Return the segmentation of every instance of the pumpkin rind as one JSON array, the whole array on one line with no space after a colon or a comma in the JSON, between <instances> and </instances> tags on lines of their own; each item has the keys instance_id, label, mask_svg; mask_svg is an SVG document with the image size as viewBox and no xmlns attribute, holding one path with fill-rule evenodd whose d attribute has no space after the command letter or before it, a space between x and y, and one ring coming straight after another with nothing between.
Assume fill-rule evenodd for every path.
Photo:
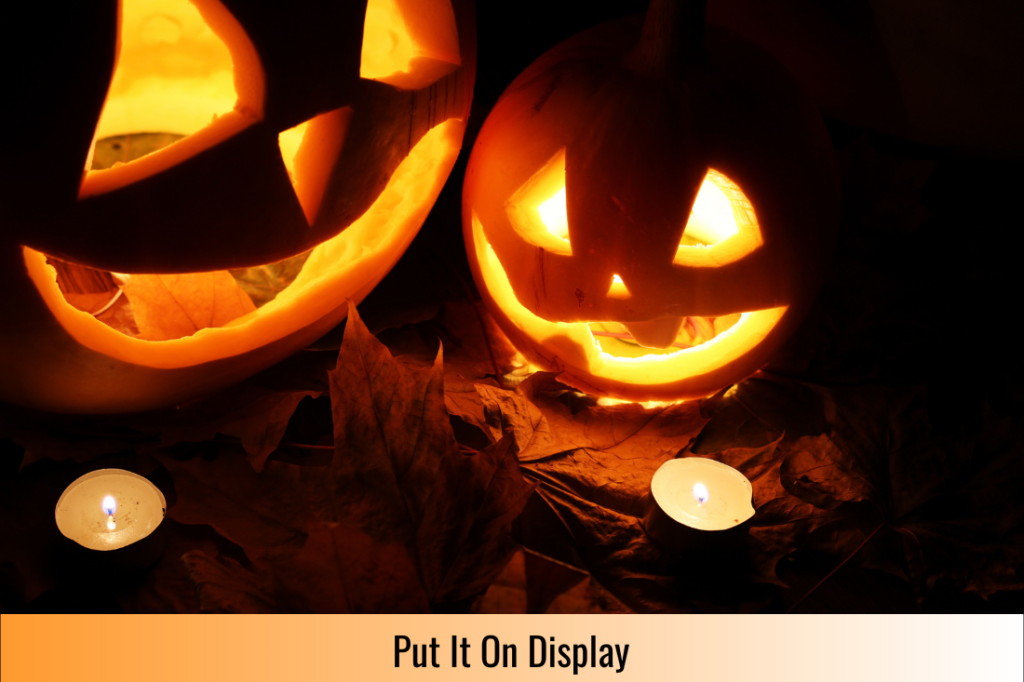
<instances>
[{"instance_id":1,"label":"pumpkin rind","mask_svg":"<svg viewBox=\"0 0 1024 682\"><path fill-rule=\"evenodd\" d=\"M831 147L817 111L770 56L723 30L707 27L707 62L661 75L637 72L628 57L640 38L641 19L629 18L595 27L548 51L512 83L492 110L475 143L465 180L463 221L469 259L481 294L503 329L523 353L541 368L562 372L561 380L589 392L633 400L670 400L705 396L753 373L785 341L806 314L821 283L834 244L838 213L838 180ZM701 353L708 358L711 346L684 351L675 361L657 360L646 378L633 378L619 359L598 357L580 323L613 321L638 327L688 316L716 316L765 310L765 315L744 318L760 330L747 351L723 353L720 367L700 360L692 370L664 371ZM695 267L672 262L688 213L709 168L736 184L753 206L763 243L719 267ZM565 189L571 255L542 248L524 239L511 224L509 200L561 150L565 151ZM767 310L785 311L764 328L752 320L768 321ZM516 300L512 302L498 292L504 277ZM628 289L629 295L615 294L616 282ZM490 249L499 265L486 263ZM717 343L723 349L735 340Z\"/></svg>"},{"instance_id":2,"label":"pumpkin rind","mask_svg":"<svg viewBox=\"0 0 1024 682\"><path fill-rule=\"evenodd\" d=\"M142 168L162 154L177 155L164 169L100 194L79 196L83 164L113 67L118 3L87 3L76 22L59 23L64 39L52 37L52 22L37 25L50 62L74 75L55 79L52 118L18 114L28 136L39 134L48 162L26 154L28 167L40 166L38 176L17 175L0 191L5 233L0 245L3 329L0 333L0 399L49 411L98 413L142 410L173 404L239 381L308 344L345 318L348 298L358 303L398 260L426 217L458 154L471 100L475 54L474 12L470 0L452 0L462 65L430 66L439 79L421 92L358 77L365 2L314 0L278 5L240 0L201 0L195 3L203 14L227 13L256 50L264 99L260 112L245 106L235 71L240 105L206 129L123 168ZM223 270L278 261L316 246L298 279L272 302L222 328L204 329L189 338L152 342L127 337L65 303L42 253L87 266L124 273L181 273ZM342 106L352 106L353 115L313 225L307 221L282 161L277 135L285 129ZM6 171L23 161L16 140L0 148ZM413 16L423 0L401 0ZM429 21L415 29L429 37ZM56 144L44 132L57 127ZM221 134L215 144L200 139ZM93 36L78 35L91 27Z\"/></svg>"}]
</instances>

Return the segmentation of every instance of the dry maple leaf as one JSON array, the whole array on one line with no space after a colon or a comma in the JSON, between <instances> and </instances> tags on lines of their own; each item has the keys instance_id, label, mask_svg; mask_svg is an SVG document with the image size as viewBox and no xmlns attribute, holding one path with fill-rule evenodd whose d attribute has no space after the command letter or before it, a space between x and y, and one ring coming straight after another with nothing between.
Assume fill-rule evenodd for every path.
<instances>
[{"instance_id":1,"label":"dry maple leaf","mask_svg":"<svg viewBox=\"0 0 1024 682\"><path fill-rule=\"evenodd\" d=\"M542 484L537 493L556 518L561 521L584 566L601 585L630 609L643 613L710 611L732 612L753 610L768 602L775 587L755 583L750 578L752 567L749 557L738 553L708 554L679 556L666 551L648 536L640 518L593 502L557 487Z\"/></svg>"},{"instance_id":2,"label":"dry maple leaf","mask_svg":"<svg viewBox=\"0 0 1024 682\"><path fill-rule=\"evenodd\" d=\"M228 544L208 526L188 526L166 518L160 527L165 539L165 547L159 560L136 579L121 581L117 590L117 603L125 613L197 613L201 608L194 583L189 580L185 564L181 560L183 555L191 551L217 552L219 544Z\"/></svg>"},{"instance_id":3,"label":"dry maple leaf","mask_svg":"<svg viewBox=\"0 0 1024 682\"><path fill-rule=\"evenodd\" d=\"M828 418L833 427L830 434L803 438L791 448L782 467L782 480L788 491L820 509L834 510L860 530L835 536L838 542L831 550L840 555L851 555L865 539L880 534L871 544L901 548L901 556L867 556L873 565L910 576L920 597L941 578L951 578L961 590L974 591L984 597L1002 589L1024 588L1017 575L1010 539L1024 524L1024 469L1019 428L1005 418L997 418L987 407L975 417L952 425L932 423L924 389L887 389L875 386L830 390L827 395ZM898 568L881 565L880 561L890 562Z\"/></svg>"},{"instance_id":4,"label":"dry maple leaf","mask_svg":"<svg viewBox=\"0 0 1024 682\"><path fill-rule=\"evenodd\" d=\"M813 435L827 432L829 428L824 411L823 398L812 388L798 382L763 373L759 373L710 398L701 401L701 411L709 420L692 447L693 454L711 454L737 448L760 448L784 435L784 442L788 444L805 435Z\"/></svg>"},{"instance_id":5,"label":"dry maple leaf","mask_svg":"<svg viewBox=\"0 0 1024 682\"><path fill-rule=\"evenodd\" d=\"M280 594L264 585L285 579L295 560L314 565L321 550L323 562L337 562L325 544L309 547L309 537L327 524L356 528L378 548L399 548L414 567L418 585L434 608L465 601L483 592L515 551L507 531L533 489L521 477L509 439L468 455L456 445L444 406L441 354L431 367L407 366L395 359L366 329L352 305L336 369L330 375L336 450L328 466L303 466L270 460L259 474L239 458L219 453L211 460L161 458L174 476L182 500L171 511L172 517L185 523L207 523L244 549L251 560L259 563L261 593ZM252 574L237 572L241 565L218 562L218 590L231 587L226 576L239 575L238 590L251 590ZM380 555L374 551L346 553L344 560L360 565L350 569L358 572ZM307 604L315 605L315 582L304 587ZM279 608L299 608L294 594Z\"/></svg>"},{"instance_id":6,"label":"dry maple leaf","mask_svg":"<svg viewBox=\"0 0 1024 682\"><path fill-rule=\"evenodd\" d=\"M533 375L512 392L481 384L476 385L483 409L481 419L468 412L459 413L486 433L493 443L509 432L515 441L520 460L523 464L582 449L604 452L625 462L638 458L660 462L677 455L691 442L707 421L701 414L697 403L680 403L662 407L648 408L638 404L622 404L610 406L587 405L574 412L560 397L567 393L567 387L557 382L553 374L540 372Z\"/></svg>"},{"instance_id":7,"label":"dry maple leaf","mask_svg":"<svg viewBox=\"0 0 1024 682\"><path fill-rule=\"evenodd\" d=\"M460 601L483 591L508 560L514 548L505 531L525 504L532 488L521 478L507 440L467 457L456 444L445 407L443 367L440 350L431 368L409 370L396 360L362 323L352 304L337 367L330 377L335 429L336 471L353 481L345 493L358 512L361 526L381 541L396 540L406 545L417 559L421 577L433 603Z\"/></svg>"},{"instance_id":8,"label":"dry maple leaf","mask_svg":"<svg viewBox=\"0 0 1024 682\"><path fill-rule=\"evenodd\" d=\"M312 251L310 250L271 264L228 270L241 289L248 295L256 307L261 307L272 300L295 280L301 271L304 264Z\"/></svg>"},{"instance_id":9,"label":"dry maple leaf","mask_svg":"<svg viewBox=\"0 0 1024 682\"><path fill-rule=\"evenodd\" d=\"M162 425L160 432L160 444L165 447L184 442L200 442L214 439L218 434L238 438L254 469L261 472L267 458L277 449L293 414L301 401L306 398L318 398L321 394L315 391L273 391L256 386L243 384L219 394L211 399L200 399L181 406L167 425Z\"/></svg>"},{"instance_id":10,"label":"dry maple leaf","mask_svg":"<svg viewBox=\"0 0 1024 682\"><path fill-rule=\"evenodd\" d=\"M567 405L565 389L549 375L537 374L512 392L478 385L481 402L479 414L467 409L458 416L482 429L492 440L505 434L515 438L525 475L540 484L538 494L549 512L532 511L522 523L560 524L577 557L608 590L635 610L666 611L749 608L752 603L764 602L766 591L754 583L782 585L774 571L779 560L805 543L814 532L837 516L788 493L781 484L780 473L788 427L799 433L815 433L827 427L819 396L797 382L777 382L767 378L745 382L711 400L651 409L639 405L585 406L574 411ZM668 555L647 536L639 520L651 478L661 463L685 452L716 459L740 470L753 482L756 513L749 535L750 554L737 561L735 557L708 557L702 569ZM694 572L732 576L735 589L702 577L708 589L695 589ZM527 528L527 543L536 542L540 551L552 550L561 541L549 539L535 528ZM559 558L570 561L572 556L560 553Z\"/></svg>"},{"instance_id":11,"label":"dry maple leaf","mask_svg":"<svg viewBox=\"0 0 1024 682\"><path fill-rule=\"evenodd\" d=\"M141 338L148 340L166 340L187 337L204 328L223 326L257 308L227 270L213 272L163 275L137 274L129 276L122 287L131 304Z\"/></svg>"},{"instance_id":12,"label":"dry maple leaf","mask_svg":"<svg viewBox=\"0 0 1024 682\"><path fill-rule=\"evenodd\" d=\"M674 612L713 608L737 611L743 603L765 602L767 592L747 579L747 565L737 567L732 557L708 557L704 563L685 560L667 553L646 535L640 517L651 478L662 463L684 452L707 422L696 402L649 409L637 404L606 406L584 405L575 411L568 406L566 388L555 381L553 375L538 373L512 391L477 385L483 415L461 414L493 439L511 437L515 441L524 475L539 483L537 503L521 522L532 527L522 530L529 539L555 533L553 544L569 542L573 554L603 587L632 609L643 612ZM764 470L773 459L778 439L769 444L767 452L760 450L736 454L733 464ZM559 549L543 545L538 551ZM561 531L552 530L551 524L559 524ZM734 578L738 586L725 583Z\"/></svg>"},{"instance_id":13,"label":"dry maple leaf","mask_svg":"<svg viewBox=\"0 0 1024 682\"><path fill-rule=\"evenodd\" d=\"M484 595L473 604L473 613L537 613L570 614L631 613L630 609L604 589L585 572L534 553L520 549Z\"/></svg>"},{"instance_id":14,"label":"dry maple leaf","mask_svg":"<svg viewBox=\"0 0 1024 682\"><path fill-rule=\"evenodd\" d=\"M191 580L196 587L201 611L211 613L403 613L430 611L426 595L416 578L416 570L403 546L381 544L354 526L343 524L327 524L311 528L306 544L298 555L286 561L275 562L262 560L244 566L235 559L196 551L188 553L183 557Z\"/></svg>"}]
</instances>

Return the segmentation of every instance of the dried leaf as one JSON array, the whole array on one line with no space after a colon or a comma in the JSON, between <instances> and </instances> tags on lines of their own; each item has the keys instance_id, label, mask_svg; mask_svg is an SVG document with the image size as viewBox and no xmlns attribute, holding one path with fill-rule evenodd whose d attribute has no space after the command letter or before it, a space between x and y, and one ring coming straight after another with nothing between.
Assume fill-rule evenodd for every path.
<instances>
[{"instance_id":1,"label":"dried leaf","mask_svg":"<svg viewBox=\"0 0 1024 682\"><path fill-rule=\"evenodd\" d=\"M483 592L513 554L508 529L532 490L522 478L508 440L467 456L455 444L444 403L440 354L432 367L408 366L394 359L363 325L353 305L336 369L329 375L335 423L335 454L327 467L294 465L269 460L262 473L254 472L242 458L218 450L211 461L194 459L183 462L163 457L183 500L170 514L183 523L207 523L238 544L261 569L240 575L231 563L220 562L221 577L206 583L223 584L226 575L239 575L247 591L263 596L246 603L254 609L263 597L282 593L265 580L285 575L289 561L315 561L315 552L327 552L328 543L309 549L310 535L325 523L357 528L381 547L400 547L416 570L417 588L427 594L431 604L458 603ZM352 552L345 559L359 565L344 570L371 570L362 564L376 560L373 553Z\"/></svg>"},{"instance_id":2,"label":"dried leaf","mask_svg":"<svg viewBox=\"0 0 1024 682\"><path fill-rule=\"evenodd\" d=\"M626 613L632 612L610 593L605 590L586 573L578 569L549 559L533 552L519 550L483 596L474 603L472 613L536 613L569 614Z\"/></svg>"},{"instance_id":3,"label":"dried leaf","mask_svg":"<svg viewBox=\"0 0 1024 682\"><path fill-rule=\"evenodd\" d=\"M127 278L123 289L131 304L141 338L148 340L168 340L189 336L202 329L222 326L256 309L252 301L227 270L201 273L158 275L135 274Z\"/></svg>"},{"instance_id":4,"label":"dried leaf","mask_svg":"<svg viewBox=\"0 0 1024 682\"><path fill-rule=\"evenodd\" d=\"M484 420L475 424L496 440L506 432L511 432L518 448L520 461L525 463L580 449L603 451L624 461L637 458L662 461L675 456L688 446L707 421L700 413L697 403L672 404L666 407L646 408L638 404L623 404L611 406L586 406L575 412L555 395L565 393L565 387L555 381L552 374L536 373L512 392L478 384L477 388L484 410Z\"/></svg>"},{"instance_id":5,"label":"dried leaf","mask_svg":"<svg viewBox=\"0 0 1024 682\"><path fill-rule=\"evenodd\" d=\"M190 580L195 584L202 612L212 613L397 613L426 612L429 608L426 597L416 578L416 570L402 545L382 545L359 529L347 524L329 524L312 528L305 546L296 557L283 561L257 561L246 567L234 559L192 551L184 556Z\"/></svg>"},{"instance_id":6,"label":"dried leaf","mask_svg":"<svg viewBox=\"0 0 1024 682\"><path fill-rule=\"evenodd\" d=\"M137 338L141 335L136 323L134 311L128 297L121 294L108 309L96 315L96 319L117 331L133 338Z\"/></svg>"},{"instance_id":7,"label":"dried leaf","mask_svg":"<svg viewBox=\"0 0 1024 682\"><path fill-rule=\"evenodd\" d=\"M775 440L782 434L786 435L785 441L789 443L802 436L828 432L829 426L825 417L822 397L810 388L800 383L770 376L762 373L740 383L701 403L702 413L709 417L709 422L701 432L692 449L695 454L710 454L741 447L760 447Z\"/></svg>"},{"instance_id":8,"label":"dried leaf","mask_svg":"<svg viewBox=\"0 0 1024 682\"><path fill-rule=\"evenodd\" d=\"M674 559L663 551L646 535L639 518L612 510L557 488L542 486L539 492L544 501L564 523L590 574L633 610L640 612L676 612L692 610L687 604L683 585L676 577L678 568Z\"/></svg>"},{"instance_id":9,"label":"dried leaf","mask_svg":"<svg viewBox=\"0 0 1024 682\"><path fill-rule=\"evenodd\" d=\"M268 462L261 473L256 472L245 457L231 451L224 445L213 448L207 447L202 450L208 457L179 461L167 455L158 457L172 475L178 495L178 503L168 510L168 516L180 523L211 526L221 535L243 548L250 558L258 558L269 554L294 555L305 541L309 524L315 519L314 495L317 491L316 479L327 474L322 468Z\"/></svg>"},{"instance_id":10,"label":"dried leaf","mask_svg":"<svg viewBox=\"0 0 1024 682\"><path fill-rule=\"evenodd\" d=\"M836 510L864 530L836 537L843 542L831 549L840 556L853 550L871 528L881 523L901 538L903 561L921 595L941 577L953 578L959 587L987 596L1000 589L1024 589L1003 539L1024 522L1024 465L1020 460L1021 436L1005 418L996 419L987 408L976 418L968 418L953 425L932 423L924 389L888 389L865 387L829 391L827 405L832 431L828 436L806 437L794 444L782 467L782 481L788 491L818 508ZM877 542L886 543L885 534Z\"/></svg>"},{"instance_id":11,"label":"dried leaf","mask_svg":"<svg viewBox=\"0 0 1024 682\"><path fill-rule=\"evenodd\" d=\"M64 297L67 302L77 309L94 315L98 312L105 310L114 300L115 296L118 296L119 292L116 288L112 290L99 292L77 293L63 293Z\"/></svg>"},{"instance_id":12,"label":"dried leaf","mask_svg":"<svg viewBox=\"0 0 1024 682\"><path fill-rule=\"evenodd\" d=\"M185 565L182 560L184 554L194 551L213 553L218 551L220 545L226 544L209 526L187 526L166 518L161 525L161 532L166 536L166 546L158 562L136 580L123 581L117 594L117 602L125 613L199 613L200 606L194 584L189 580Z\"/></svg>"},{"instance_id":13,"label":"dried leaf","mask_svg":"<svg viewBox=\"0 0 1024 682\"><path fill-rule=\"evenodd\" d=\"M754 580L783 586L787 585L777 576L777 566L781 560L798 549L816 546L811 540L820 529L836 522L838 518L835 513L817 507L786 491L781 482L780 468L784 457L780 454L769 470L753 481L755 514L751 522L750 535L751 556L754 564ZM729 460L727 454L723 461Z\"/></svg>"},{"instance_id":14,"label":"dried leaf","mask_svg":"<svg viewBox=\"0 0 1024 682\"><path fill-rule=\"evenodd\" d=\"M160 445L169 446L184 442L200 442L214 439L218 433L239 439L254 469L261 472L267 458L276 450L299 403L305 398L317 398L322 394L314 391L272 391L255 386L244 384L209 399L203 399L184 405L176 412L173 422L160 431Z\"/></svg>"},{"instance_id":15,"label":"dried leaf","mask_svg":"<svg viewBox=\"0 0 1024 682\"><path fill-rule=\"evenodd\" d=\"M551 560L532 552L524 552L525 574L525 585L527 597L527 613L545 613L559 597L580 583L586 581L589 577L585 572ZM563 609L569 604L561 604ZM581 609L577 612L587 612ZM575 607L579 609L579 603Z\"/></svg>"},{"instance_id":16,"label":"dried leaf","mask_svg":"<svg viewBox=\"0 0 1024 682\"><path fill-rule=\"evenodd\" d=\"M362 527L379 539L402 541L418 559L421 574L432 603L462 600L482 591L504 566L513 551L506 530L526 502L531 488L519 475L508 442L500 442L472 456L464 456L455 443L444 402L441 352L431 368L410 370L402 366L366 329L352 305L336 371L331 374L332 401L335 405L335 445L339 454L337 467L345 467L354 484L345 493L357 512Z\"/></svg>"},{"instance_id":17,"label":"dried leaf","mask_svg":"<svg viewBox=\"0 0 1024 682\"><path fill-rule=\"evenodd\" d=\"M533 488L522 479L511 443L507 439L474 455L447 456L439 469L438 480L417 533L417 542L423 579L433 602L455 602L473 597L483 592L505 565L515 548L508 530L525 505Z\"/></svg>"},{"instance_id":18,"label":"dried leaf","mask_svg":"<svg viewBox=\"0 0 1024 682\"><path fill-rule=\"evenodd\" d=\"M278 262L264 265L228 270L231 275L257 308L261 307L273 299L296 279L310 254L311 250Z\"/></svg>"}]
</instances>

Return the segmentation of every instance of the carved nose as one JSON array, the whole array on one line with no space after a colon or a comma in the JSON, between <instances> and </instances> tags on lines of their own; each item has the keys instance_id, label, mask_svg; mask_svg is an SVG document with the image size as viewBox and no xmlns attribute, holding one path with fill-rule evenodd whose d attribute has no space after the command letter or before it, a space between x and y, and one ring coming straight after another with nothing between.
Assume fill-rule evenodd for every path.
<instances>
[{"instance_id":1,"label":"carved nose","mask_svg":"<svg viewBox=\"0 0 1024 682\"><path fill-rule=\"evenodd\" d=\"M609 298L622 300L630 298L632 294L626 286L622 279L618 274L613 274L613 280L607 292L606 296Z\"/></svg>"}]
</instances>

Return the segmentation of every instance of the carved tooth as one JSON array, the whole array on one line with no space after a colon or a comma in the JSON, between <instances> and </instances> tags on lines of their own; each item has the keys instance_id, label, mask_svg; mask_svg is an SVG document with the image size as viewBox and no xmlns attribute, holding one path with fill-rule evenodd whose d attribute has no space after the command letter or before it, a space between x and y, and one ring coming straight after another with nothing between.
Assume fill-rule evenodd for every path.
<instances>
[{"instance_id":1,"label":"carved tooth","mask_svg":"<svg viewBox=\"0 0 1024 682\"><path fill-rule=\"evenodd\" d=\"M624 322L623 324L640 346L655 349L665 349L671 347L674 342L685 319L684 317L663 317L652 320L640 322Z\"/></svg>"}]
</instances>

